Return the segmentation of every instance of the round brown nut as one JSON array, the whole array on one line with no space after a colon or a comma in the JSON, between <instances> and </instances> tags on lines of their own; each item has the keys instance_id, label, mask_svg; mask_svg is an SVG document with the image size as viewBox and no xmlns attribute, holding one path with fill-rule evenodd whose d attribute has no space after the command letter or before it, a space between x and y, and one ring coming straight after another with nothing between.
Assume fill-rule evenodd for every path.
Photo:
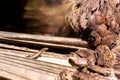
<instances>
[{"instance_id":1,"label":"round brown nut","mask_svg":"<svg viewBox=\"0 0 120 80\"><path fill-rule=\"evenodd\" d=\"M117 31L118 33L119 27L119 26L115 20L114 19L111 23L110 28L111 31L116 33Z\"/></svg>"},{"instance_id":2,"label":"round brown nut","mask_svg":"<svg viewBox=\"0 0 120 80\"><path fill-rule=\"evenodd\" d=\"M105 21L106 25L109 26L110 26L113 19L111 18L107 18Z\"/></svg>"},{"instance_id":3,"label":"round brown nut","mask_svg":"<svg viewBox=\"0 0 120 80\"><path fill-rule=\"evenodd\" d=\"M93 27L95 27L96 23L95 22L95 17L96 16L92 15L88 18L88 26Z\"/></svg>"},{"instance_id":4,"label":"round brown nut","mask_svg":"<svg viewBox=\"0 0 120 80\"><path fill-rule=\"evenodd\" d=\"M96 32L101 36L103 36L107 30L107 26L104 24L102 24L98 26Z\"/></svg>"},{"instance_id":5,"label":"round brown nut","mask_svg":"<svg viewBox=\"0 0 120 80\"><path fill-rule=\"evenodd\" d=\"M112 31L108 30L107 29L103 36L112 35L114 34Z\"/></svg>"},{"instance_id":6,"label":"round brown nut","mask_svg":"<svg viewBox=\"0 0 120 80\"><path fill-rule=\"evenodd\" d=\"M96 13L95 18L96 24L103 24L105 21L105 15L101 14L103 13L97 12Z\"/></svg>"},{"instance_id":7,"label":"round brown nut","mask_svg":"<svg viewBox=\"0 0 120 80\"><path fill-rule=\"evenodd\" d=\"M107 45L111 50L116 44L116 39L117 41L116 35L107 35L103 37L101 43L101 45Z\"/></svg>"},{"instance_id":8,"label":"round brown nut","mask_svg":"<svg viewBox=\"0 0 120 80\"><path fill-rule=\"evenodd\" d=\"M95 40L92 44L95 46L99 45L101 42L101 38L99 34L95 31L94 31L91 33L91 37L92 35L95 39Z\"/></svg>"},{"instance_id":9,"label":"round brown nut","mask_svg":"<svg viewBox=\"0 0 120 80\"><path fill-rule=\"evenodd\" d=\"M113 21L112 19L111 26L113 29L117 26L117 23L114 19Z\"/></svg>"}]
</instances>

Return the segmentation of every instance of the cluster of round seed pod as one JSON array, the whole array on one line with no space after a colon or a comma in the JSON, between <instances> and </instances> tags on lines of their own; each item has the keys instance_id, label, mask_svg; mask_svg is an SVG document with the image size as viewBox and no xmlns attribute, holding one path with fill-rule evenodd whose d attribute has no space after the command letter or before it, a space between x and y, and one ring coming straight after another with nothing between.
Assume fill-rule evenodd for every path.
<instances>
[{"instance_id":1,"label":"cluster of round seed pod","mask_svg":"<svg viewBox=\"0 0 120 80\"><path fill-rule=\"evenodd\" d=\"M88 25L87 29L86 28L83 32L83 36L82 34L83 39L88 41L90 47L95 47L101 45L107 45L110 49L114 47L116 43L117 37L119 32L119 28L120 29L118 24L117 23L114 18L106 18L106 14L101 13L103 12L97 11L93 14L92 15L92 16L88 18L88 23L87 27ZM90 32L86 31L87 30L90 29ZM83 37L85 36L87 35L87 37Z\"/></svg>"},{"instance_id":2,"label":"cluster of round seed pod","mask_svg":"<svg viewBox=\"0 0 120 80\"><path fill-rule=\"evenodd\" d=\"M82 0L84 1L79 0L77 1L80 1L79 4L78 8L74 9L75 10L71 12L68 17L68 21L74 30L75 32L79 32L82 39L87 41L89 45L88 44L89 49L87 50L80 50L76 51L76 54L79 55L80 59L75 62L74 60L72 61L76 63L82 58L88 59L87 60L87 65L85 65L89 68L91 65L100 67L101 69L106 68L110 69L111 68L115 65L116 61L116 56L114 52L112 52L112 50L117 43L117 39L119 35L120 31L119 20L117 19L120 19L116 17L116 14L120 15L119 13L120 5L119 7L120 1L118 0ZM95 71L97 71L96 70L92 70ZM93 69L93 67L91 68ZM104 78L103 80L105 80ZM99 73L99 70L98 71ZM80 74L80 71L79 72Z\"/></svg>"},{"instance_id":3,"label":"cluster of round seed pod","mask_svg":"<svg viewBox=\"0 0 120 80\"><path fill-rule=\"evenodd\" d=\"M96 65L105 67L109 68L113 67L116 61L116 55L110 50L108 46L104 45L101 45L97 47L96 50L90 50L92 49L84 50L80 50L76 51L76 54L79 55L80 59L79 57L79 60L82 60L82 58L87 60L88 64L87 62L87 65ZM75 59L74 62L76 61Z\"/></svg>"},{"instance_id":4,"label":"cluster of round seed pod","mask_svg":"<svg viewBox=\"0 0 120 80\"><path fill-rule=\"evenodd\" d=\"M112 6L111 4L110 6L110 1L108 0L88 0L90 1L85 0L84 1L76 2L76 4L77 8L73 9L73 11L69 14L68 19L68 21L72 27L76 32L81 33L80 37L82 34L82 39L88 41L90 49L91 48L95 48L100 45L106 45L111 49L115 46L117 37L119 33L120 29L119 25L116 20L117 20L117 19L114 13L113 12L115 11L113 7ZM78 5L79 3L79 7Z\"/></svg>"}]
</instances>

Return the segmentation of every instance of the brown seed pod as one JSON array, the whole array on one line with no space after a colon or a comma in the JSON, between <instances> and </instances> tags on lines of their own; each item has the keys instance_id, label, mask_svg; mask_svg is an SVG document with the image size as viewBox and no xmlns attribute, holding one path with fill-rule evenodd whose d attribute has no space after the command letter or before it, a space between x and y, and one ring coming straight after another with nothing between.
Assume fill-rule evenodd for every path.
<instances>
[{"instance_id":1,"label":"brown seed pod","mask_svg":"<svg viewBox=\"0 0 120 80\"><path fill-rule=\"evenodd\" d=\"M110 27L110 31L114 32L114 33L118 34L120 29L119 26L115 20L114 19L111 23Z\"/></svg>"},{"instance_id":2,"label":"brown seed pod","mask_svg":"<svg viewBox=\"0 0 120 80\"><path fill-rule=\"evenodd\" d=\"M96 16L92 15L88 18L88 26L93 27L95 27L96 23L95 22L95 17Z\"/></svg>"},{"instance_id":3,"label":"brown seed pod","mask_svg":"<svg viewBox=\"0 0 120 80\"><path fill-rule=\"evenodd\" d=\"M101 42L101 38L99 34L95 31L92 31L91 36L95 38L95 41L92 43L89 44L93 44L95 46L99 45Z\"/></svg>"},{"instance_id":4,"label":"brown seed pod","mask_svg":"<svg viewBox=\"0 0 120 80\"><path fill-rule=\"evenodd\" d=\"M107 30L107 26L104 24L102 24L98 26L96 32L101 36L103 36Z\"/></svg>"},{"instance_id":5,"label":"brown seed pod","mask_svg":"<svg viewBox=\"0 0 120 80\"><path fill-rule=\"evenodd\" d=\"M115 35L108 35L104 37L103 36L101 43L101 45L105 45L109 47L111 49L116 45L116 41L117 39Z\"/></svg>"},{"instance_id":6,"label":"brown seed pod","mask_svg":"<svg viewBox=\"0 0 120 80\"><path fill-rule=\"evenodd\" d=\"M94 51L90 49L86 50L80 50L76 51L76 55L77 54L82 58L88 58L90 55L94 55L95 51Z\"/></svg>"},{"instance_id":7,"label":"brown seed pod","mask_svg":"<svg viewBox=\"0 0 120 80\"><path fill-rule=\"evenodd\" d=\"M103 24L105 21L105 15L98 11L97 11L95 15L95 18L96 24Z\"/></svg>"},{"instance_id":8,"label":"brown seed pod","mask_svg":"<svg viewBox=\"0 0 120 80\"><path fill-rule=\"evenodd\" d=\"M106 18L105 23L107 26L110 26L113 19L111 18Z\"/></svg>"},{"instance_id":9,"label":"brown seed pod","mask_svg":"<svg viewBox=\"0 0 120 80\"><path fill-rule=\"evenodd\" d=\"M113 30L114 29L117 27L117 22L114 20L113 19L110 26Z\"/></svg>"},{"instance_id":10,"label":"brown seed pod","mask_svg":"<svg viewBox=\"0 0 120 80\"><path fill-rule=\"evenodd\" d=\"M96 50L97 52L98 50L98 65L104 66L109 68L114 66L114 65L116 61L116 55L111 51L110 51L109 47L108 47L105 45L101 45L97 47Z\"/></svg>"},{"instance_id":11,"label":"brown seed pod","mask_svg":"<svg viewBox=\"0 0 120 80\"><path fill-rule=\"evenodd\" d=\"M103 36L112 35L114 35L114 33L109 30L107 30L104 34Z\"/></svg>"}]
</instances>

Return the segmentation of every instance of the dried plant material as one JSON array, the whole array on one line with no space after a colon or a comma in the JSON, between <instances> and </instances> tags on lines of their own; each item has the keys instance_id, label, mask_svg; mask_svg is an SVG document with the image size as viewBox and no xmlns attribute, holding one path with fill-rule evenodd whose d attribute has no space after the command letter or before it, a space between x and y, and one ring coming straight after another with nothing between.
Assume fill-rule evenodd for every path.
<instances>
[{"instance_id":1,"label":"dried plant material","mask_svg":"<svg viewBox=\"0 0 120 80\"><path fill-rule=\"evenodd\" d=\"M67 20L72 27L76 32L81 33L82 37L82 39L83 39L89 42L89 46L91 47L95 47L102 44L105 45L106 45L110 48L113 48L115 43L116 43L116 37L118 36L120 28L119 27L119 23L117 21L118 18L117 18L115 13L113 12L118 11L119 7L119 5L118 5L120 2L117 0L112 0L114 1L108 0L88 0L90 1L86 0L81 1L79 0L74 0L74 6L75 4L78 8L74 10L71 11L71 15L70 13L67 19L69 20Z\"/></svg>"},{"instance_id":2,"label":"dried plant material","mask_svg":"<svg viewBox=\"0 0 120 80\"><path fill-rule=\"evenodd\" d=\"M89 49L87 50L79 50L74 53L78 54L80 57L84 58L88 58L89 56L94 55L95 51Z\"/></svg>"},{"instance_id":3,"label":"dried plant material","mask_svg":"<svg viewBox=\"0 0 120 80\"><path fill-rule=\"evenodd\" d=\"M103 80L108 80L111 78L112 80L112 77L109 76L114 76L115 74L113 69L110 69L114 67L114 65L117 69L120 60L119 59L120 56L118 55L120 51L118 46L120 40L117 41L118 37L119 37L120 29L119 25L120 25L120 4L120 0L72 0L74 1L73 6L75 6L75 9L72 9L72 10L68 16L67 20L68 22L76 33L80 33L79 35L82 39L87 41L88 43L89 49L87 50L79 50L74 53L76 53L78 54L80 58L85 58L88 60L87 65L86 67L91 69L92 71L88 71L90 72L94 71L96 73L99 75L101 75L101 74L107 77L106 75L109 75L108 77L110 78L106 79L100 79ZM85 78L80 75L88 76L87 75L80 71L78 71L79 73L78 75L77 73L78 79L89 80L89 77ZM81 67L78 68L82 69ZM98 78L97 80L99 80L99 78L97 77ZM106 72L108 71L109 73ZM116 61L117 59L117 63ZM93 79L95 80L97 79Z\"/></svg>"},{"instance_id":4,"label":"dried plant material","mask_svg":"<svg viewBox=\"0 0 120 80\"><path fill-rule=\"evenodd\" d=\"M61 79L62 80L73 80L73 77L72 77L74 73L75 72L67 71L69 70L64 70L60 73Z\"/></svg>"},{"instance_id":5,"label":"dried plant material","mask_svg":"<svg viewBox=\"0 0 120 80\"><path fill-rule=\"evenodd\" d=\"M108 77L102 76L98 74L94 73L86 74L87 73L76 72L73 76L73 80L112 80L110 79L114 80L118 80L117 79L116 77Z\"/></svg>"},{"instance_id":6,"label":"dried plant material","mask_svg":"<svg viewBox=\"0 0 120 80\"><path fill-rule=\"evenodd\" d=\"M96 59L96 55L95 57L96 51L88 49L89 50L79 50L76 52L80 57L88 59L87 60L87 65L95 65L96 61L97 63Z\"/></svg>"},{"instance_id":7,"label":"dried plant material","mask_svg":"<svg viewBox=\"0 0 120 80\"><path fill-rule=\"evenodd\" d=\"M72 53L71 55L70 53L69 62L72 66L78 67L81 66L87 66L88 65L87 60L86 58L81 58L76 54Z\"/></svg>"},{"instance_id":8,"label":"dried plant material","mask_svg":"<svg viewBox=\"0 0 120 80\"><path fill-rule=\"evenodd\" d=\"M115 72L114 72L113 68L106 68L94 65L95 66L91 66L87 67L91 70L92 70L97 73L101 74L105 76L115 76Z\"/></svg>"},{"instance_id":9,"label":"dried plant material","mask_svg":"<svg viewBox=\"0 0 120 80\"><path fill-rule=\"evenodd\" d=\"M36 59L41 56L41 54L47 50L48 50L48 48L44 48L42 49L37 53L27 58L32 59Z\"/></svg>"},{"instance_id":10,"label":"dried plant material","mask_svg":"<svg viewBox=\"0 0 120 80\"><path fill-rule=\"evenodd\" d=\"M116 55L111 51L110 50L106 45L101 45L97 47L96 51L98 51L98 59L97 57L98 61L98 65L104 66L107 67L113 67L115 63L116 59Z\"/></svg>"}]
</instances>

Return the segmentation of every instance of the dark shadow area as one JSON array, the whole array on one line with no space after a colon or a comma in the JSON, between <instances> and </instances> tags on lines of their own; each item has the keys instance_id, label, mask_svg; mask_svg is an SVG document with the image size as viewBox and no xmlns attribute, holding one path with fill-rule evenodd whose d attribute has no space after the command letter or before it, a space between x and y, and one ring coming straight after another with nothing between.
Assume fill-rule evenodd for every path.
<instances>
[{"instance_id":1,"label":"dark shadow area","mask_svg":"<svg viewBox=\"0 0 120 80\"><path fill-rule=\"evenodd\" d=\"M5 78L0 76L0 80L10 80L12 79Z\"/></svg>"},{"instance_id":2,"label":"dark shadow area","mask_svg":"<svg viewBox=\"0 0 120 80\"><path fill-rule=\"evenodd\" d=\"M56 25L52 25L52 27L62 25L60 24L58 25L59 22L57 20L60 18L57 18L58 19L53 21L53 18L51 17L55 16L55 18L57 17L55 15L60 14L56 12L56 13L51 16L51 14L49 17L49 14L48 15L44 15L47 13L44 14L43 12L45 11L40 11L40 13L38 9L42 7L39 5L44 5L43 9L48 9L46 8L52 9L50 10L49 9L49 13L52 12L50 11L53 10L56 11L54 8L54 6L61 4L61 0L40 0L42 1L36 0L35 1L29 0L2 0L0 3L0 30L3 31L21 32L32 33L48 33L48 35L50 31L50 34L56 34L56 32L57 32L59 28L54 28L53 31L52 31L50 24L54 24ZM25 18L24 18L25 14L26 15L31 17ZM25 7L30 8L30 11L29 9L25 9ZM47 26L46 29L44 29L45 27L43 26ZM39 19L36 19L36 15L37 17ZM53 9L50 8L48 7L53 7L51 8ZM35 2L35 6L34 4ZM32 8L34 9L31 9ZM31 27L32 26L34 27Z\"/></svg>"},{"instance_id":3,"label":"dark shadow area","mask_svg":"<svg viewBox=\"0 0 120 80\"><path fill-rule=\"evenodd\" d=\"M27 1L28 0L2 0L0 3L0 30L9 31L20 32L25 30L25 28L23 24L23 20L22 16L24 12L24 7Z\"/></svg>"},{"instance_id":4,"label":"dark shadow area","mask_svg":"<svg viewBox=\"0 0 120 80\"><path fill-rule=\"evenodd\" d=\"M61 0L2 0L0 3L0 31L4 31L19 32L25 33L40 34L47 34L55 36L67 36L67 37L75 35L74 31L71 29L70 28L64 31L63 29L64 29L66 25L65 21L65 17L68 11L66 7L67 7L67 4L63 4L63 1ZM70 33L72 34L69 34Z\"/></svg>"}]
</instances>

